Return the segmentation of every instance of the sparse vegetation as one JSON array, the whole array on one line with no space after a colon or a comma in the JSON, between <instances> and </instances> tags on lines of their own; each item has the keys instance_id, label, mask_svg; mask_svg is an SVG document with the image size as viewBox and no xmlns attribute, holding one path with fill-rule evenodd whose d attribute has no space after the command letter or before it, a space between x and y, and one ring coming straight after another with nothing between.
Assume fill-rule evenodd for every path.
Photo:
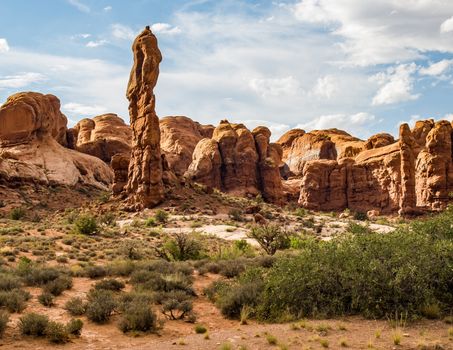
<instances>
[{"instance_id":1,"label":"sparse vegetation","mask_svg":"<svg viewBox=\"0 0 453 350\"><path fill-rule=\"evenodd\" d=\"M0 310L0 338L2 337L4 332L5 332L7 325L9 321L9 315L7 312Z\"/></svg>"},{"instance_id":2,"label":"sparse vegetation","mask_svg":"<svg viewBox=\"0 0 453 350\"><path fill-rule=\"evenodd\" d=\"M274 255L278 250L290 248L290 236L286 231L282 230L280 226L273 224L262 226L253 226L248 236L256 240L265 252L270 255Z\"/></svg>"},{"instance_id":3,"label":"sparse vegetation","mask_svg":"<svg viewBox=\"0 0 453 350\"><path fill-rule=\"evenodd\" d=\"M98 231L98 226L96 220L93 216L87 215L80 215L74 222L74 231L79 234L88 235L93 235L97 233Z\"/></svg>"}]
</instances>

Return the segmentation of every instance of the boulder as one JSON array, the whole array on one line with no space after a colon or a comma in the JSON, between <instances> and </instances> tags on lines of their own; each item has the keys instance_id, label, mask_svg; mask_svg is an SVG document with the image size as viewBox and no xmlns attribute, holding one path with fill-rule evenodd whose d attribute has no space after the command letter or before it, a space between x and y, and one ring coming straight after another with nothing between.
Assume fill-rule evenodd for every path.
<instances>
[{"instance_id":1,"label":"boulder","mask_svg":"<svg viewBox=\"0 0 453 350\"><path fill-rule=\"evenodd\" d=\"M66 143L65 139L66 131L66 118L60 111L60 102L56 96L30 92L16 94L10 97L4 105L0 107L0 181L9 184L16 182L32 182L47 185L64 185L73 186L77 184L89 185L106 190L114 179L111 169L102 161L94 157L63 147Z\"/></svg>"},{"instance_id":2,"label":"boulder","mask_svg":"<svg viewBox=\"0 0 453 350\"><path fill-rule=\"evenodd\" d=\"M99 158L108 163L109 163L114 155L120 153L129 153L131 149L131 128L119 117L115 114L106 114L97 116L92 119L83 119L77 123L72 132L76 140L75 145L75 149L80 152L92 155Z\"/></svg>"},{"instance_id":3,"label":"boulder","mask_svg":"<svg viewBox=\"0 0 453 350\"><path fill-rule=\"evenodd\" d=\"M48 94L46 95L35 92L22 92L10 96L0 110L0 146L23 144L37 138L44 137L49 135L59 143L66 146L67 117L60 112L60 101L56 96Z\"/></svg>"},{"instance_id":4,"label":"boulder","mask_svg":"<svg viewBox=\"0 0 453 350\"><path fill-rule=\"evenodd\" d=\"M187 117L183 116L169 116L161 119L160 121L161 143L161 151L165 154L169 167L176 175L181 176L186 172L192 160L192 155L196 146L201 139L211 137L215 127L207 125L205 126Z\"/></svg>"},{"instance_id":5,"label":"boulder","mask_svg":"<svg viewBox=\"0 0 453 350\"><path fill-rule=\"evenodd\" d=\"M379 133L372 136L368 139L364 145L364 149L368 150L371 149L383 147L391 144L395 142L395 140L393 136L387 133Z\"/></svg>"}]
</instances>

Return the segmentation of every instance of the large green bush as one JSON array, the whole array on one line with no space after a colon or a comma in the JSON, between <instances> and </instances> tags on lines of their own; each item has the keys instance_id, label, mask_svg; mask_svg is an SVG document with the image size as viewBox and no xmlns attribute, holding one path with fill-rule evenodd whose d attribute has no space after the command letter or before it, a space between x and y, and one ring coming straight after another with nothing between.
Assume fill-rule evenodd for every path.
<instances>
[{"instance_id":1,"label":"large green bush","mask_svg":"<svg viewBox=\"0 0 453 350\"><path fill-rule=\"evenodd\" d=\"M415 223L411 229L399 230L385 235L374 233L355 235L349 235L327 242L311 240L306 240L299 251L280 256L271 268L261 271L260 278L251 281L244 279L244 275L214 291L216 303L224 315L237 318L243 306L252 307L253 313L261 319L273 321L289 316L297 318L304 317L325 317L360 314L366 317L377 318L384 318L396 313L406 313L410 316L424 315L426 308L436 304L443 313L453 312L453 241L438 237L447 237L448 228L435 235L427 234L428 228L420 230Z\"/></svg>"}]
</instances>

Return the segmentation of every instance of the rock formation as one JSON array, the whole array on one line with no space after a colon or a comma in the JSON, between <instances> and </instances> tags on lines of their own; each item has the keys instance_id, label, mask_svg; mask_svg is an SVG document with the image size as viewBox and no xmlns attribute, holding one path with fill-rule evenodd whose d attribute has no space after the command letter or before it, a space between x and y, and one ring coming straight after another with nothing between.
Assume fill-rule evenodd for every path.
<instances>
[{"instance_id":1,"label":"rock formation","mask_svg":"<svg viewBox=\"0 0 453 350\"><path fill-rule=\"evenodd\" d=\"M192 162L184 176L188 179L236 195L254 196L261 193L266 200L275 203L281 203L283 199L283 189L280 177L279 166L281 162L282 151L280 146L269 143L270 131L264 127L260 127L251 132L242 124L232 124L224 119L215 129L211 139L207 138L201 140L197 145L193 153Z\"/></svg>"},{"instance_id":2,"label":"rock formation","mask_svg":"<svg viewBox=\"0 0 453 350\"><path fill-rule=\"evenodd\" d=\"M192 160L192 155L196 146L200 140L206 137L211 138L213 133L214 127L209 125L205 126L200 124L185 116L169 116L162 118L160 121L161 144L161 151L165 154L169 167L176 175L181 176L186 172Z\"/></svg>"},{"instance_id":3,"label":"rock formation","mask_svg":"<svg viewBox=\"0 0 453 350\"><path fill-rule=\"evenodd\" d=\"M159 119L155 112L155 97L153 90L156 85L159 73L159 65L162 59L156 38L147 26L144 31L135 39L132 48L134 59L127 90L127 96L129 103L130 124L132 129L132 148L128 176L128 182L125 188L128 196L130 206L135 209L141 209L155 206L164 199L163 168L161 153Z\"/></svg>"},{"instance_id":4,"label":"rock formation","mask_svg":"<svg viewBox=\"0 0 453 350\"><path fill-rule=\"evenodd\" d=\"M66 137L66 126L67 120L60 110L60 101L54 95L45 95L38 93L28 92L13 95L9 97L4 105L0 107L0 180L7 183L20 182L32 182L47 185L52 185L56 184L73 186L79 183L107 189L112 181L113 175L111 169L99 159L62 147L67 144Z\"/></svg>"},{"instance_id":5,"label":"rock formation","mask_svg":"<svg viewBox=\"0 0 453 350\"><path fill-rule=\"evenodd\" d=\"M308 161L319 159L332 160L337 160L348 157L353 157L362 151L365 143L360 139L356 138L341 130L336 129L320 130L316 130L306 133L302 130L298 129L294 129L287 132L276 142L282 146L283 152L283 160L288 166L291 173L297 176L301 175L305 164Z\"/></svg>"},{"instance_id":6,"label":"rock formation","mask_svg":"<svg viewBox=\"0 0 453 350\"><path fill-rule=\"evenodd\" d=\"M299 204L308 208L326 210L341 210L348 208L359 211L377 210L382 213L398 212L402 215L416 214L422 209L442 209L448 203L453 184L452 143L452 126L448 121L442 121L435 123L431 120L417 122L411 131L406 123L400 126L399 141L378 147L378 145L391 142L392 138L382 135L370 138L367 143L366 149L354 157L341 160L315 160L306 162L302 171Z\"/></svg>"},{"instance_id":7,"label":"rock formation","mask_svg":"<svg viewBox=\"0 0 453 350\"><path fill-rule=\"evenodd\" d=\"M130 154L131 146L131 130L129 126L125 124L123 120L115 114L104 114L90 119L86 118L78 122L71 132L75 139L75 143L74 147L77 151L97 157L108 163L109 163L114 155L120 153Z\"/></svg>"},{"instance_id":8,"label":"rock formation","mask_svg":"<svg viewBox=\"0 0 453 350\"><path fill-rule=\"evenodd\" d=\"M375 135L374 135L369 138L364 145L364 149L368 150L371 149L383 147L391 144L395 142L395 140L393 136L387 133L380 133Z\"/></svg>"}]
</instances>

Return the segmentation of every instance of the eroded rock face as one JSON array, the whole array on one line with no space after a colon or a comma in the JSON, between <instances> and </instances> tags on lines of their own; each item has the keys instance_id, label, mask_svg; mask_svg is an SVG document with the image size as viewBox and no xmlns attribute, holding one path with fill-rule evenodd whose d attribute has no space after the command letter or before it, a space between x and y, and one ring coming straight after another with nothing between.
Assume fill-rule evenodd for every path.
<instances>
[{"instance_id":1,"label":"eroded rock face","mask_svg":"<svg viewBox=\"0 0 453 350\"><path fill-rule=\"evenodd\" d=\"M395 142L395 140L393 136L387 133L380 133L375 135L374 135L369 138L364 145L364 149L368 150L371 149L383 147L391 144Z\"/></svg>"},{"instance_id":2,"label":"eroded rock face","mask_svg":"<svg viewBox=\"0 0 453 350\"><path fill-rule=\"evenodd\" d=\"M192 155L196 146L201 139L206 138L211 138L214 128L213 126L206 125L202 125L185 116L170 116L160 119L161 144L161 151L165 154L169 167L176 175L181 176L186 172L192 160Z\"/></svg>"},{"instance_id":3,"label":"eroded rock face","mask_svg":"<svg viewBox=\"0 0 453 350\"><path fill-rule=\"evenodd\" d=\"M67 118L60 112L60 100L55 96L50 94L46 95L34 92L21 92L8 97L6 102L0 109L0 145L4 146L8 145L21 144L37 138L49 135L62 145L66 145Z\"/></svg>"},{"instance_id":4,"label":"eroded rock face","mask_svg":"<svg viewBox=\"0 0 453 350\"><path fill-rule=\"evenodd\" d=\"M77 123L72 132L75 139L75 144L74 148L78 151L84 153L97 157L108 163L109 163L115 154L124 153L129 153L131 149L131 128L125 124L124 120L119 117L115 114L106 114L97 116L92 119L83 119Z\"/></svg>"},{"instance_id":5,"label":"eroded rock face","mask_svg":"<svg viewBox=\"0 0 453 350\"><path fill-rule=\"evenodd\" d=\"M54 95L44 95L37 93L20 93L10 97L4 105L0 107L0 180L6 183L19 182L35 182L46 185L56 184L73 186L77 184L85 184L104 189L108 189L113 177L111 169L99 159L63 147L66 143L66 118L60 111L60 101Z\"/></svg>"},{"instance_id":6,"label":"eroded rock face","mask_svg":"<svg viewBox=\"0 0 453 350\"><path fill-rule=\"evenodd\" d=\"M422 209L438 210L444 208L448 202L453 186L452 140L453 129L449 121L441 121L436 123L432 120L418 121L412 131L407 124L401 125L398 142L390 143L393 137L378 135L371 137L365 146L366 149L353 158L336 161L315 160L307 162L303 168L299 204L309 208L325 210L342 210L346 208L361 211L377 210L381 213L399 212L402 216L416 214Z\"/></svg>"},{"instance_id":7,"label":"eroded rock face","mask_svg":"<svg viewBox=\"0 0 453 350\"><path fill-rule=\"evenodd\" d=\"M270 133L269 129L260 127L251 132L242 124L232 124L224 120L214 130L212 139L202 139L197 145L193 153L193 158L185 177L192 181L198 182L210 187L214 187L231 194L255 196L261 193L266 200L275 203L281 203L283 199L283 190L279 170L279 166L281 162L282 150L280 146L269 143Z\"/></svg>"},{"instance_id":8,"label":"eroded rock face","mask_svg":"<svg viewBox=\"0 0 453 350\"><path fill-rule=\"evenodd\" d=\"M316 130L306 133L302 130L298 129L288 131L276 142L281 145L283 150L283 162L288 166L290 171L293 175L300 176L307 161L320 159L331 160L339 160L344 158L353 157L362 151L365 143L361 140L352 136L344 131L336 129Z\"/></svg>"},{"instance_id":9,"label":"eroded rock face","mask_svg":"<svg viewBox=\"0 0 453 350\"><path fill-rule=\"evenodd\" d=\"M135 39L132 47L134 62L131 72L127 90L127 96L129 103L130 124L132 131L132 147L128 178L126 189L130 206L138 210L155 206L164 199L163 168L160 144L160 133L159 120L155 112L155 97L153 90L156 85L159 73L159 65L162 59L161 53L158 47L157 39L148 27Z\"/></svg>"},{"instance_id":10,"label":"eroded rock face","mask_svg":"<svg viewBox=\"0 0 453 350\"><path fill-rule=\"evenodd\" d=\"M444 209L449 199L449 194L453 186L452 146L452 128L450 123L446 121L441 121L436 123L426 136L426 143L424 148L418 155L416 162L417 201L417 204L435 209Z\"/></svg>"}]
</instances>

